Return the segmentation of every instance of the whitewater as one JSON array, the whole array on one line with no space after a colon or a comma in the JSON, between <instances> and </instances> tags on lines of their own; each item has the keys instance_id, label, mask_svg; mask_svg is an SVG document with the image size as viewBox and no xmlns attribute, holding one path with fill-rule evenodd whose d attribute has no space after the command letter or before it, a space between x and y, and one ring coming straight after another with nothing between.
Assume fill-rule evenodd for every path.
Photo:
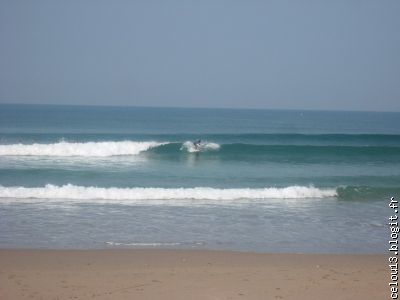
<instances>
[{"instance_id":1,"label":"whitewater","mask_svg":"<svg viewBox=\"0 0 400 300\"><path fill-rule=\"evenodd\" d=\"M49 144L42 144L38 143L30 144L21 144L0 145L0 156L48 156L69 157L73 156L94 157L103 157L127 155L137 155L152 148L167 144L164 142L146 141L148 142L130 141L114 141L92 142L85 142L81 143L77 142L72 142L60 141L60 142Z\"/></svg>"},{"instance_id":2,"label":"whitewater","mask_svg":"<svg viewBox=\"0 0 400 300\"><path fill-rule=\"evenodd\" d=\"M94 202L101 200L108 200L103 202L131 204L138 200L213 200L219 202L216 200L255 199L293 199L335 197L337 194L335 189L321 189L313 187L297 186L293 186L282 188L263 188L259 189L243 188L220 189L208 187L180 188L143 188L139 187L131 188L112 188L90 187L78 186L70 184L59 186L48 184L43 187L8 187L0 186L0 198L15 199L48 199L49 201L66 200L84 200Z\"/></svg>"}]
</instances>

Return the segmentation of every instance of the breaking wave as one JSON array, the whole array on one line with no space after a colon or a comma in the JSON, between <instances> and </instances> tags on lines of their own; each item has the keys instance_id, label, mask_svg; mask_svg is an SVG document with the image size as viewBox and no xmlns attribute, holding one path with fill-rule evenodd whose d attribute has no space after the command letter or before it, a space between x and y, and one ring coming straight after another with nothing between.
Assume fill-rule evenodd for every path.
<instances>
[{"instance_id":1,"label":"breaking wave","mask_svg":"<svg viewBox=\"0 0 400 300\"><path fill-rule=\"evenodd\" d=\"M20 144L0 145L0 156L51 156L68 157L73 156L96 157L104 157L126 155L136 155L149 149L163 145L168 143L163 143L151 141L146 142L130 141L121 141L115 142L111 141L97 142L81 142L83 143L61 141L60 142L49 144L41 144L37 143L33 144Z\"/></svg>"},{"instance_id":2,"label":"breaking wave","mask_svg":"<svg viewBox=\"0 0 400 300\"><path fill-rule=\"evenodd\" d=\"M310 186L291 186L283 188L260 188L256 189L248 188L231 188L223 189L207 187L183 188L143 188L139 187L129 188L121 188L109 187L111 188L77 186L70 184L60 186L48 184L43 187L8 187L0 186L0 194L1 202L7 202L13 199L47 199L47 202L62 200L70 200L79 202L110 203L120 203L125 204L140 203L144 200L209 200L213 201L247 199L288 199L317 198L334 197L338 194L335 189L321 189ZM41 201L29 201L32 202L43 202Z\"/></svg>"}]
</instances>

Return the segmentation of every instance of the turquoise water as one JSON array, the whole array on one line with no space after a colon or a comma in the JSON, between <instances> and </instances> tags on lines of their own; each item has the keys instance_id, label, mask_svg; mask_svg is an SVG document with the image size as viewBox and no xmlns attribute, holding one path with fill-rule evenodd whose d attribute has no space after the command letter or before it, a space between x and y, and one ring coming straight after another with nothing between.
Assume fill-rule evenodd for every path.
<instances>
[{"instance_id":1,"label":"turquoise water","mask_svg":"<svg viewBox=\"0 0 400 300\"><path fill-rule=\"evenodd\" d=\"M387 218L390 212L387 208L388 198L400 195L400 113L247 110L160 108L0 105L0 248L76 248L159 247L245 250L265 252L382 252L386 250ZM200 151L193 152L192 140L202 139Z\"/></svg>"}]
</instances>

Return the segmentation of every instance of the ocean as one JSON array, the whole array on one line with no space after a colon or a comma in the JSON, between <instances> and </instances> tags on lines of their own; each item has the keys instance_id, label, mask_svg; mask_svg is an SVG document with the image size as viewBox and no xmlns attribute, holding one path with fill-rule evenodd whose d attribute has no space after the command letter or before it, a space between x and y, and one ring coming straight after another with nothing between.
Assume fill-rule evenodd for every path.
<instances>
[{"instance_id":1,"label":"ocean","mask_svg":"<svg viewBox=\"0 0 400 300\"><path fill-rule=\"evenodd\" d=\"M398 197L400 193L400 113L380 112L351 112L274 110L62 106L1 104L0 109L0 248L76 249L141 248L219 249L245 251L290 253L386 253L389 238L388 221L391 211L388 205L391 196ZM199 148L195 150L192 141L201 140Z\"/></svg>"}]
</instances>

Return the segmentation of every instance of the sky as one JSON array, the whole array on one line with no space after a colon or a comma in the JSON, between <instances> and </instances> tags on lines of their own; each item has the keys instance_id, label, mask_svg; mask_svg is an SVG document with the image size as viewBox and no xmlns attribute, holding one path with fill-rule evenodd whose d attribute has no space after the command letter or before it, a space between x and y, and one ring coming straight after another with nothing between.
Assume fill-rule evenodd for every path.
<instances>
[{"instance_id":1,"label":"sky","mask_svg":"<svg viewBox=\"0 0 400 300\"><path fill-rule=\"evenodd\" d=\"M261 1L255 0L107 0L34 0L0 0L0 103L111 105L291 109L400 111L400 0L326 0Z\"/></svg>"}]
</instances>

